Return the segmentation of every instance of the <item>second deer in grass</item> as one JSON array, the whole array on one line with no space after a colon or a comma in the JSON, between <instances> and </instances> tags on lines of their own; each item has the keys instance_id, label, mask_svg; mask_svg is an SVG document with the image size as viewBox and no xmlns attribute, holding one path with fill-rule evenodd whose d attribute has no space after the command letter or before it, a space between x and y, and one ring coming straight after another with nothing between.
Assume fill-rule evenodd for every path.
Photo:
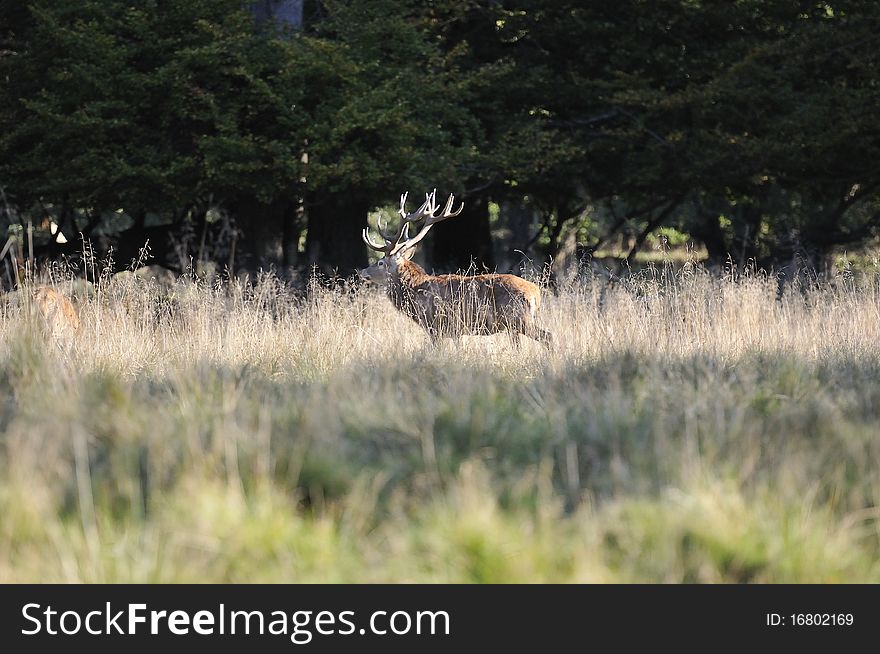
<instances>
[{"instance_id":1,"label":"second deer in grass","mask_svg":"<svg viewBox=\"0 0 880 654\"><path fill-rule=\"evenodd\" d=\"M37 289L34 294L34 301L36 306L48 332L56 337L74 334L79 328L80 322L76 310L70 300L53 287L44 286Z\"/></svg>"},{"instance_id":2,"label":"second deer in grass","mask_svg":"<svg viewBox=\"0 0 880 654\"><path fill-rule=\"evenodd\" d=\"M453 212L454 196L450 195L442 209L436 205L436 191L426 195L426 201L411 214L406 211L406 192L401 196L400 209L401 222L397 230L389 232L380 224L378 230L385 244L377 245L370 237L368 227L363 230L363 239L369 247L384 254L376 263L361 271L363 278L386 286L388 296L396 308L422 326L435 342L441 337L506 332L516 341L521 333L550 347L552 335L536 325L536 315L541 303L541 293L538 285L509 274L460 275L456 274L432 275L410 260L415 246L423 239L434 224L459 214L464 204ZM410 227L422 221L423 225L417 234L410 236Z\"/></svg>"}]
</instances>

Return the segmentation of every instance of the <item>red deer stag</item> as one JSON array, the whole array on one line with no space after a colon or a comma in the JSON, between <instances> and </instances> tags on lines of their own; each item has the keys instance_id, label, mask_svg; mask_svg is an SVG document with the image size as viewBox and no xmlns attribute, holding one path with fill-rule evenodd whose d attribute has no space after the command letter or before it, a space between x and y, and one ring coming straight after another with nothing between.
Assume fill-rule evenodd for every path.
<instances>
[{"instance_id":1,"label":"red deer stag","mask_svg":"<svg viewBox=\"0 0 880 654\"><path fill-rule=\"evenodd\" d=\"M515 343L522 334L549 346L552 342L552 334L536 326L536 314L541 302L540 288L535 284L510 274L455 275L430 275L410 259L416 246L437 222L459 215L464 205L453 211L454 196L450 195L442 210L436 205L436 188L416 211L407 213L405 208L407 193L402 194L399 212L402 219L397 230L389 232L381 223L378 227L385 245L374 244L366 227L363 231L363 239L369 247L384 254L376 263L361 271L361 278L386 286L388 296L395 307L425 329L435 343L443 336L508 332ZM410 236L410 228L424 219L424 223L417 234Z\"/></svg>"}]
</instances>

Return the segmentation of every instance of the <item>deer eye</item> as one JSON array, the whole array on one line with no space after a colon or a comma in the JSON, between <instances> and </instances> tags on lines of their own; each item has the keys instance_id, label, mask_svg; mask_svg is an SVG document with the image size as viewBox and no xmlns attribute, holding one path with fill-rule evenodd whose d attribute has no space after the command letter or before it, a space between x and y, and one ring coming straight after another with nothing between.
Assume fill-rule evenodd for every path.
<instances>
[{"instance_id":1,"label":"deer eye","mask_svg":"<svg viewBox=\"0 0 880 654\"><path fill-rule=\"evenodd\" d=\"M380 267L384 267L385 265L385 261L380 259L377 263L378 266Z\"/></svg>"}]
</instances>

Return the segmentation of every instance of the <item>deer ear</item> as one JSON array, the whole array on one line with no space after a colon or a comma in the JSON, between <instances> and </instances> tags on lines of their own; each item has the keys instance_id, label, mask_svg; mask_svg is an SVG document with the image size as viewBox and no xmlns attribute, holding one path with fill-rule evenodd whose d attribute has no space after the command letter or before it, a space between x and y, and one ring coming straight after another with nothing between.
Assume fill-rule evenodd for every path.
<instances>
[{"instance_id":1,"label":"deer ear","mask_svg":"<svg viewBox=\"0 0 880 654\"><path fill-rule=\"evenodd\" d=\"M415 248L408 248L399 253L396 258L400 261L412 259L415 253Z\"/></svg>"}]
</instances>

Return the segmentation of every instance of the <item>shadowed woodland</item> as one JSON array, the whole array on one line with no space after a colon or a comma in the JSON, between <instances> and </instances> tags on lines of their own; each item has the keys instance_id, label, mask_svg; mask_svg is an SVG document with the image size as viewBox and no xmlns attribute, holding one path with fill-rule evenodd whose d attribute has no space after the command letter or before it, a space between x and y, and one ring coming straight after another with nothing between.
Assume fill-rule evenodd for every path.
<instances>
[{"instance_id":1,"label":"shadowed woodland","mask_svg":"<svg viewBox=\"0 0 880 654\"><path fill-rule=\"evenodd\" d=\"M625 266L651 243L687 243L700 250L710 264L783 268L797 263L821 270L833 252L870 243L880 229L880 134L877 121L880 5L873 1L685 0L599 2L535 1L287 0L154 0L135 4L118 0L1 1L0 10L0 233L10 254L42 261L63 259L81 269L83 238L122 269L141 256L146 242L153 262L175 270L275 271L287 279L304 279L310 269L346 276L369 261L360 233L371 214L389 213L401 191L454 193L465 201L465 212L427 238L422 261L429 270L479 269L519 271L523 262L583 261L603 250ZM7 255L4 285L12 283Z\"/></svg>"}]
</instances>

